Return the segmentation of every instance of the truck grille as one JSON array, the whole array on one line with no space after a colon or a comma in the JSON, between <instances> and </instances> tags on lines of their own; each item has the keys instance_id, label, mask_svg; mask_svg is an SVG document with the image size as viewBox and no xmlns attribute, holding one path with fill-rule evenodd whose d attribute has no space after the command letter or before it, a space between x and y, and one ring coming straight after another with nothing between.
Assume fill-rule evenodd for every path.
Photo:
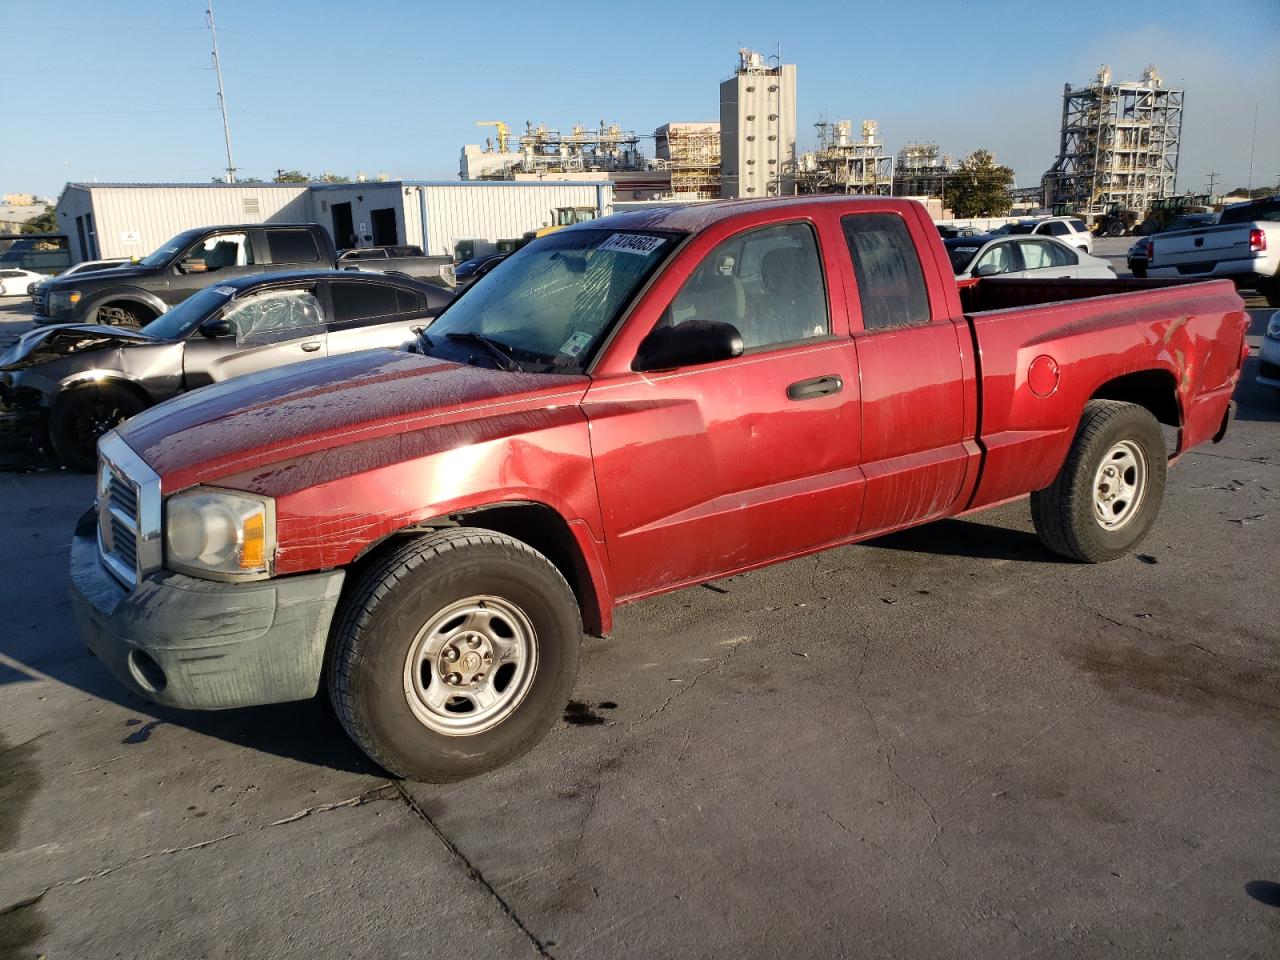
<instances>
[{"instance_id":1,"label":"truck grille","mask_svg":"<svg viewBox=\"0 0 1280 960\"><path fill-rule=\"evenodd\" d=\"M141 575L160 565L159 518L159 478L115 433L109 433L100 444L97 511L99 552L105 569L127 589L133 590Z\"/></svg>"}]
</instances>

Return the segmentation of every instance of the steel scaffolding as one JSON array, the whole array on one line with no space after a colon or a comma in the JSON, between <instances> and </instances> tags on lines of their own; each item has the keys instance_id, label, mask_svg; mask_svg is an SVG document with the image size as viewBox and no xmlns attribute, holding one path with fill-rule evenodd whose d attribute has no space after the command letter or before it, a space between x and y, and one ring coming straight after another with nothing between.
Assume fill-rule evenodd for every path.
<instances>
[{"instance_id":1,"label":"steel scaffolding","mask_svg":"<svg viewBox=\"0 0 1280 960\"><path fill-rule=\"evenodd\" d=\"M893 158L886 154L878 136L878 121L865 119L862 124L862 140L852 140L852 121L842 120L832 123L822 120L815 124L819 143L816 151L803 154L797 163L796 182L800 193L836 193L883 196L891 196L893 181Z\"/></svg>"},{"instance_id":2,"label":"steel scaffolding","mask_svg":"<svg viewBox=\"0 0 1280 960\"><path fill-rule=\"evenodd\" d=\"M1157 70L1151 65L1144 72L1142 80L1113 83L1110 68L1104 66L1088 86L1074 90L1070 84L1064 86L1060 155L1045 176L1045 188L1052 207L1086 216L1131 209L1143 217L1155 199L1175 195L1184 90L1165 87Z\"/></svg>"}]
</instances>

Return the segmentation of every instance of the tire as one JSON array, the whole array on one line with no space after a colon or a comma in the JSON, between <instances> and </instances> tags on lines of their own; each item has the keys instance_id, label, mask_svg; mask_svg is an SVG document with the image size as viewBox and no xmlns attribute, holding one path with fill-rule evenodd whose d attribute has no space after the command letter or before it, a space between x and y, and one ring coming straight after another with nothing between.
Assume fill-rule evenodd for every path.
<instances>
[{"instance_id":1,"label":"tire","mask_svg":"<svg viewBox=\"0 0 1280 960\"><path fill-rule=\"evenodd\" d=\"M575 596L559 570L541 553L506 535L475 528L452 528L406 541L372 564L350 586L334 620L327 670L330 699L345 730L369 757L395 776L430 782L450 782L489 771L529 751L560 717L576 680L582 636L581 618ZM485 707L471 697L487 688L500 706ZM504 655L525 639L525 650L519 663ZM487 653L494 654L491 676L483 676L489 662L477 663ZM502 674L514 663L501 688ZM472 709L452 713L468 702ZM433 694L444 703L429 704Z\"/></svg>"},{"instance_id":2,"label":"tire","mask_svg":"<svg viewBox=\"0 0 1280 960\"><path fill-rule=\"evenodd\" d=\"M1112 560L1127 554L1147 535L1159 512L1167 476L1167 453L1159 423L1145 407L1112 400L1093 400L1087 403L1065 462L1052 486L1031 495L1031 510L1035 529L1042 543L1054 553L1082 562L1095 563Z\"/></svg>"},{"instance_id":3,"label":"tire","mask_svg":"<svg viewBox=\"0 0 1280 960\"><path fill-rule=\"evenodd\" d=\"M1259 282L1257 286L1257 292L1265 298L1269 307L1277 308L1280 307L1280 279L1272 278L1274 279Z\"/></svg>"},{"instance_id":4,"label":"tire","mask_svg":"<svg viewBox=\"0 0 1280 960\"><path fill-rule=\"evenodd\" d=\"M143 308L123 303L108 303L97 308L92 322L98 324L131 328L139 328L155 317Z\"/></svg>"},{"instance_id":5,"label":"tire","mask_svg":"<svg viewBox=\"0 0 1280 960\"><path fill-rule=\"evenodd\" d=\"M97 441L107 431L145 409L147 403L132 390L118 385L106 384L75 388L57 399L49 420L50 441L57 455L68 465L81 471L92 472L97 464Z\"/></svg>"},{"instance_id":6,"label":"tire","mask_svg":"<svg viewBox=\"0 0 1280 960\"><path fill-rule=\"evenodd\" d=\"M1136 265L1130 268L1134 278L1146 278L1146 265Z\"/></svg>"}]
</instances>

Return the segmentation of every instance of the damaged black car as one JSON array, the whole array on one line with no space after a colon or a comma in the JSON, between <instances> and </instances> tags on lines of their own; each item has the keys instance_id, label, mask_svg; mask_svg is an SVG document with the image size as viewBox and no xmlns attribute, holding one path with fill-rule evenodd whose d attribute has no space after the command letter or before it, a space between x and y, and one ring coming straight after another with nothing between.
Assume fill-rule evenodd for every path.
<instances>
[{"instance_id":1,"label":"damaged black car","mask_svg":"<svg viewBox=\"0 0 1280 960\"><path fill-rule=\"evenodd\" d=\"M210 383L302 361L378 347L398 347L409 344L453 296L438 285L382 274L324 270L240 277L204 289L138 330L102 325L67 325L41 328L25 334L0 357L0 411L9 421L30 420L38 434L46 431L54 451L68 465L89 471L95 467L97 439L122 421L155 404Z\"/></svg>"}]
</instances>

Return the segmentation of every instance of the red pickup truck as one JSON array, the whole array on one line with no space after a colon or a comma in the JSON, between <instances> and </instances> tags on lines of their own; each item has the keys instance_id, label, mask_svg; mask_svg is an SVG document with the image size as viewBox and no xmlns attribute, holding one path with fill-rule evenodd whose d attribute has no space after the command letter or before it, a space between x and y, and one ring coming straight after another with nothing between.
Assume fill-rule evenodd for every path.
<instances>
[{"instance_id":1,"label":"red pickup truck","mask_svg":"<svg viewBox=\"0 0 1280 960\"><path fill-rule=\"evenodd\" d=\"M1129 552L1156 520L1171 459L1225 432L1245 347L1246 315L1231 282L983 280L959 292L940 238L920 205L895 199L826 197L719 203L624 213L553 233L526 246L447 307L412 352L372 351L310 362L197 390L139 415L101 440L98 501L78 526L71 555L74 607L88 644L131 689L161 704L207 709L311 698L324 678L342 724L371 758L395 774L439 782L479 773L527 751L559 717L575 683L582 633L605 635L618 604L1030 495L1034 525L1050 551L1091 563Z\"/></svg>"}]
</instances>

